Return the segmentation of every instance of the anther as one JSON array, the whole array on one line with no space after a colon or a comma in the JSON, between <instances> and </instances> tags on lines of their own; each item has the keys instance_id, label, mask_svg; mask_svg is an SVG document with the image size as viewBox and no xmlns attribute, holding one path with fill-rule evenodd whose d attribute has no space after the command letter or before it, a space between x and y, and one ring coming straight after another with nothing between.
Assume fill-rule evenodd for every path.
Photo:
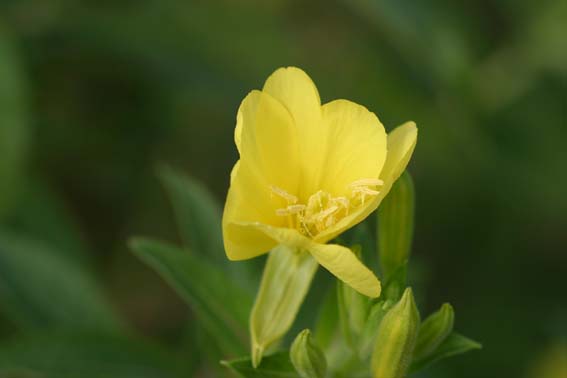
<instances>
[{"instance_id":1,"label":"anther","mask_svg":"<svg viewBox=\"0 0 567 378\"><path fill-rule=\"evenodd\" d=\"M355 187L374 186L382 186L384 183L384 181L379 179L370 178L366 178L364 179L360 179L353 182L349 185L349 186L353 188Z\"/></svg>"},{"instance_id":2,"label":"anther","mask_svg":"<svg viewBox=\"0 0 567 378\"><path fill-rule=\"evenodd\" d=\"M271 184L270 189L274 195L275 194L289 202L287 203L293 204L297 203L298 199L297 197L278 187Z\"/></svg>"}]
</instances>

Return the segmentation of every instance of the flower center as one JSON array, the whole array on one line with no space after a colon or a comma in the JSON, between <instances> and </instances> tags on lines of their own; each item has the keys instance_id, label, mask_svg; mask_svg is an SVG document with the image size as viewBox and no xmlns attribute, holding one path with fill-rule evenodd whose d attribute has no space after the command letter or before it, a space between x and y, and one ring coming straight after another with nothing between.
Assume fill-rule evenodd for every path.
<instances>
[{"instance_id":1,"label":"flower center","mask_svg":"<svg viewBox=\"0 0 567 378\"><path fill-rule=\"evenodd\" d=\"M286 217L288 222L288 227L297 229L302 234L312 238L324 230L334 225L341 219L364 204L366 200L379 194L378 188L383 185L383 180L370 178L357 180L352 183L348 186L351 192L349 196L338 196L334 197L330 193L320 190L310 196L306 204L298 203L299 201L297 197L276 186L270 186L271 194L285 200L286 206L275 210L276 216Z\"/></svg>"}]
</instances>

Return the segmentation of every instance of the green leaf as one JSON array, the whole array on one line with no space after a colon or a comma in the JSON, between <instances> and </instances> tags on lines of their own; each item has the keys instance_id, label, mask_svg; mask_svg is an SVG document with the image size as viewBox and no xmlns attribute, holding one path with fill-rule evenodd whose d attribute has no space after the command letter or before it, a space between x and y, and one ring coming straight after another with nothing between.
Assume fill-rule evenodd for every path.
<instances>
[{"instance_id":1,"label":"green leaf","mask_svg":"<svg viewBox=\"0 0 567 378\"><path fill-rule=\"evenodd\" d=\"M425 358L417 361L413 361L411 368L411 373L422 369L436 362L445 358L465 353L472 350L482 349L482 345L468 338L457 333L454 332L446 338L432 354Z\"/></svg>"},{"instance_id":2,"label":"green leaf","mask_svg":"<svg viewBox=\"0 0 567 378\"><path fill-rule=\"evenodd\" d=\"M159 177L168 195L175 215L177 225L184 245L188 247L191 251L222 267L228 271L234 280L238 280L244 288L255 289L258 279L258 274L253 274L253 264L249 261L229 261L225 254L221 226L221 210L216 200L208 190L199 182L168 167L160 167L159 172Z\"/></svg>"},{"instance_id":3,"label":"green leaf","mask_svg":"<svg viewBox=\"0 0 567 378\"><path fill-rule=\"evenodd\" d=\"M23 70L19 69L22 65L17 56L16 50L8 38L5 30L0 26L0 158L0 216L6 212L18 190L24 173L28 147L28 110L26 86Z\"/></svg>"},{"instance_id":4,"label":"green leaf","mask_svg":"<svg viewBox=\"0 0 567 378\"><path fill-rule=\"evenodd\" d=\"M316 261L308 252L291 248L284 245L279 245L270 252L267 260L259 290L250 317L250 329L252 341L252 359L254 366L258 366L265 351L280 340L291 327L310 286L318 265Z\"/></svg>"},{"instance_id":5,"label":"green leaf","mask_svg":"<svg viewBox=\"0 0 567 378\"><path fill-rule=\"evenodd\" d=\"M290 358L296 370L302 378L324 378L327 370L327 364L325 356L321 350L313 341L309 330L305 329L296 337L290 349Z\"/></svg>"},{"instance_id":6,"label":"green leaf","mask_svg":"<svg viewBox=\"0 0 567 378\"><path fill-rule=\"evenodd\" d=\"M122 336L109 335L102 333L50 332L37 335L30 335L0 344L0 376L5 377L40 378L72 378L76 377L91 378L168 378L183 377L176 372L182 366L180 362L171 357L168 352L158 346L139 339L129 339Z\"/></svg>"},{"instance_id":7,"label":"green leaf","mask_svg":"<svg viewBox=\"0 0 567 378\"><path fill-rule=\"evenodd\" d=\"M222 239L221 222L221 211L218 204L206 188L196 181L188 177L183 176L167 166L159 170L159 176L169 196L183 242L194 252L224 262L226 261Z\"/></svg>"},{"instance_id":8,"label":"green leaf","mask_svg":"<svg viewBox=\"0 0 567 378\"><path fill-rule=\"evenodd\" d=\"M256 368L252 367L252 362L249 357L237 359L229 361L221 361L221 364L225 366L234 372L240 377L245 378L301 378L291 362L288 352L279 352L264 357L260 365Z\"/></svg>"},{"instance_id":9,"label":"green leaf","mask_svg":"<svg viewBox=\"0 0 567 378\"><path fill-rule=\"evenodd\" d=\"M130 242L130 247L141 260L154 269L166 280L191 307L200 322L228 356L247 353L247 332L248 316L252 301L251 296L239 288L238 283L230 281L222 270L188 251L159 242L146 239L136 238Z\"/></svg>"},{"instance_id":10,"label":"green leaf","mask_svg":"<svg viewBox=\"0 0 567 378\"><path fill-rule=\"evenodd\" d=\"M24 239L15 235L2 232L0 236L0 306L2 311L17 324L26 327L42 327L84 329L118 329L118 321L92 276L79 266L72 263L42 243Z\"/></svg>"},{"instance_id":11,"label":"green leaf","mask_svg":"<svg viewBox=\"0 0 567 378\"><path fill-rule=\"evenodd\" d=\"M388 195L384 200L381 205L378 212L378 248L382 272L386 280L402 265L406 264L409 257L413 235L414 203L414 189L413 182L409 174L406 170L392 187Z\"/></svg>"}]
</instances>

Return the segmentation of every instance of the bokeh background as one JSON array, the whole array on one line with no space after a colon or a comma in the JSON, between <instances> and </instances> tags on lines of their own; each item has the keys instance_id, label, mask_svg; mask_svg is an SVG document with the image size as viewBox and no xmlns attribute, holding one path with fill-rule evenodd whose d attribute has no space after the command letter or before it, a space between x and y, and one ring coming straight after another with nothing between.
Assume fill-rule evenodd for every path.
<instances>
[{"instance_id":1,"label":"bokeh background","mask_svg":"<svg viewBox=\"0 0 567 378\"><path fill-rule=\"evenodd\" d=\"M196 376L206 376L208 360L202 347L207 342L196 326L186 331L192 313L166 284L128 250L127 239L142 233L174 242L179 240L170 207L156 174L156 166L164 163L202 182L222 202L227 190L230 170L238 155L232 141L236 111L242 98L279 66L296 65L307 71L318 86L323 102L342 97L361 103L376 112L388 130L407 120L415 120L421 132L410 168L418 192L415 237L411 266L423 316L449 300L456 308L458 331L483 343L485 349L439 364L424 377L488 377L565 378L565 370L548 368L567 359L567 1L562 0L414 1L338 0L324 1L190 1L186 0L88 1L0 0L0 241L13 240L16 233L20 249L39 243L61 251L61 256L87 271L100 290L98 294L139 337L188 357ZM15 313L10 305L19 298L0 281L0 347L49 328L49 319L35 319L34 308ZM0 273L4 280L24 280L38 278L32 268L14 277L2 259ZM69 316L69 324L86 322L92 314L87 308L83 314ZM21 264L51 264L38 252ZM65 262L51 266L54 274L70 277ZM36 295L55 306L60 296L41 292Z\"/></svg>"}]
</instances>

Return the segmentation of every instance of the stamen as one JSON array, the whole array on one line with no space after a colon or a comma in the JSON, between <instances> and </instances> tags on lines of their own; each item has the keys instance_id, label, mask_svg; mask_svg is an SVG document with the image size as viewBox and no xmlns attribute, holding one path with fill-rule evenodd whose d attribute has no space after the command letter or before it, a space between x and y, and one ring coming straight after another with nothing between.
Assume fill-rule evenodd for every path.
<instances>
[{"instance_id":1,"label":"stamen","mask_svg":"<svg viewBox=\"0 0 567 378\"><path fill-rule=\"evenodd\" d=\"M298 204L294 205L290 205L285 208L276 209L276 215L281 216L285 216L290 215L297 214L305 210L306 206L301 204Z\"/></svg>"},{"instance_id":2,"label":"stamen","mask_svg":"<svg viewBox=\"0 0 567 378\"><path fill-rule=\"evenodd\" d=\"M332 214L340 208L337 206L332 206L326 209L327 210L322 211L316 215L316 219L318 220L322 220L328 216Z\"/></svg>"},{"instance_id":3,"label":"stamen","mask_svg":"<svg viewBox=\"0 0 567 378\"><path fill-rule=\"evenodd\" d=\"M335 216L331 216L329 217L328 217L325 223L325 227L327 228L335 224L336 223L336 219Z\"/></svg>"},{"instance_id":4,"label":"stamen","mask_svg":"<svg viewBox=\"0 0 567 378\"><path fill-rule=\"evenodd\" d=\"M353 195L356 195L354 194L359 193L367 195L377 195L381 192L365 187L357 187L352 190Z\"/></svg>"},{"instance_id":5,"label":"stamen","mask_svg":"<svg viewBox=\"0 0 567 378\"><path fill-rule=\"evenodd\" d=\"M340 204L342 206L347 210L350 204L349 199L343 196L339 196L341 197L336 197L331 200L334 203Z\"/></svg>"},{"instance_id":6,"label":"stamen","mask_svg":"<svg viewBox=\"0 0 567 378\"><path fill-rule=\"evenodd\" d=\"M306 204L298 203L299 199L278 186L270 186L271 193L283 199L287 202L287 206L275 210L276 216L287 217L287 225L289 228L296 229L302 234L308 237L312 238L326 229L333 226L344 217L361 206L365 204L367 197L377 196L380 192L378 189L385 183L381 180L376 178L363 178L353 182L347 187L351 190L351 195L333 197L332 193L320 190L311 195L306 202Z\"/></svg>"},{"instance_id":7,"label":"stamen","mask_svg":"<svg viewBox=\"0 0 567 378\"><path fill-rule=\"evenodd\" d=\"M364 179L360 179L353 182L348 186L352 187L371 186L382 186L384 183L384 181L380 179L368 178Z\"/></svg>"},{"instance_id":8,"label":"stamen","mask_svg":"<svg viewBox=\"0 0 567 378\"><path fill-rule=\"evenodd\" d=\"M275 194L289 202L287 203L293 204L297 203L298 199L297 197L278 187L271 184L270 188L273 194Z\"/></svg>"}]
</instances>

